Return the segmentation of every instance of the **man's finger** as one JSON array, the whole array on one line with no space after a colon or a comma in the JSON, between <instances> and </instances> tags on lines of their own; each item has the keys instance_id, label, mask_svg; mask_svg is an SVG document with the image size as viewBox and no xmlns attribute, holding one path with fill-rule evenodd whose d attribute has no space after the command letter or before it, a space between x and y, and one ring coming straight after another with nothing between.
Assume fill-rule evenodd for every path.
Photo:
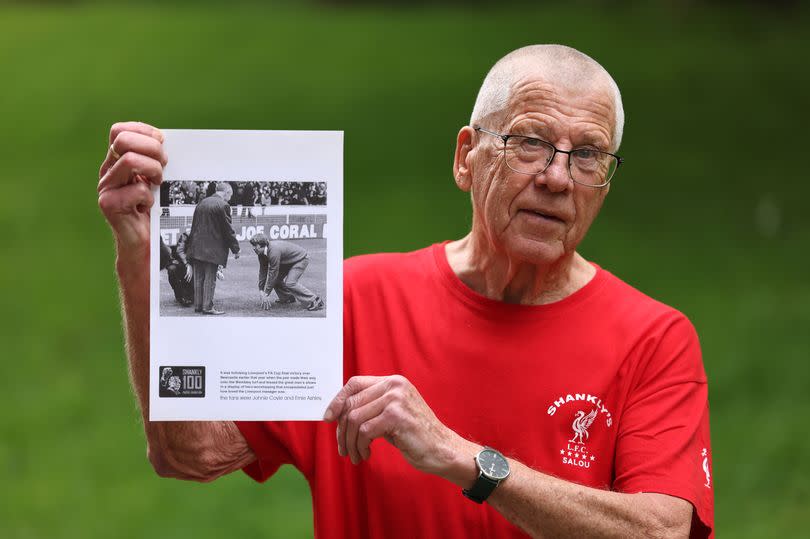
<instances>
[{"instance_id":1,"label":"man's finger","mask_svg":"<svg viewBox=\"0 0 810 539\"><path fill-rule=\"evenodd\" d=\"M141 122L130 122L119 122L112 125L110 130L109 139L109 144L113 143L119 134L125 131L129 131L142 134L153 138L161 143L164 142L164 136L160 130L148 124Z\"/></svg>"},{"instance_id":2,"label":"man's finger","mask_svg":"<svg viewBox=\"0 0 810 539\"><path fill-rule=\"evenodd\" d=\"M377 381L365 389L346 398L339 416L337 429L338 453L342 456L351 455L349 446L352 441L356 439L358 425L351 425L350 417L356 417L356 413L357 409L377 400L384 395L387 386L383 383L384 379L375 377L369 377Z\"/></svg>"},{"instance_id":3,"label":"man's finger","mask_svg":"<svg viewBox=\"0 0 810 539\"><path fill-rule=\"evenodd\" d=\"M324 415L324 420L328 422L332 421L338 418L342 412L346 399L352 395L376 383L382 377L372 376L355 376L350 378L329 404Z\"/></svg>"},{"instance_id":4,"label":"man's finger","mask_svg":"<svg viewBox=\"0 0 810 539\"><path fill-rule=\"evenodd\" d=\"M364 426L366 422L380 415L391 400L387 398L383 388L382 393L379 397L365 404L347 411L343 416L346 417L345 430L345 444L346 452L355 464L359 463L363 458L361 454L358 450L358 438L361 432L364 438L368 436L367 427ZM365 391L370 391L378 387L383 387L383 384L379 383ZM365 440L366 447L370 444L370 440Z\"/></svg>"},{"instance_id":5,"label":"man's finger","mask_svg":"<svg viewBox=\"0 0 810 539\"><path fill-rule=\"evenodd\" d=\"M160 162L164 167L168 161L162 143L154 138L146 135L130 131L124 131L118 135L116 139L111 144L111 149L120 156L128 152L133 152L151 157Z\"/></svg>"},{"instance_id":6,"label":"man's finger","mask_svg":"<svg viewBox=\"0 0 810 539\"><path fill-rule=\"evenodd\" d=\"M107 172L100 180L97 188L99 193L111 188L115 188L132 183L136 181L135 176L140 175L148 179L149 182L157 185L161 183L163 168L160 162L152 158L132 152L128 152L121 157Z\"/></svg>"},{"instance_id":7,"label":"man's finger","mask_svg":"<svg viewBox=\"0 0 810 539\"><path fill-rule=\"evenodd\" d=\"M103 177L112 166L126 153L131 152L148 156L160 162L162 166L166 166L168 159L161 142L153 137L132 131L122 131L109 146L105 159L102 163L99 173L99 177Z\"/></svg>"},{"instance_id":8,"label":"man's finger","mask_svg":"<svg viewBox=\"0 0 810 539\"><path fill-rule=\"evenodd\" d=\"M138 182L121 188L102 192L99 197L99 206L101 210L114 229L115 229L122 215L132 214L142 208L151 208L154 202L154 197L149 187L145 183Z\"/></svg>"},{"instance_id":9,"label":"man's finger","mask_svg":"<svg viewBox=\"0 0 810 539\"><path fill-rule=\"evenodd\" d=\"M359 432L356 444L358 453L363 460L367 460L371 456L370 445L373 440L381 437L386 439L390 444L392 441L388 434L390 425L389 424L390 420L386 417L386 413L383 412L365 422Z\"/></svg>"}]
</instances>

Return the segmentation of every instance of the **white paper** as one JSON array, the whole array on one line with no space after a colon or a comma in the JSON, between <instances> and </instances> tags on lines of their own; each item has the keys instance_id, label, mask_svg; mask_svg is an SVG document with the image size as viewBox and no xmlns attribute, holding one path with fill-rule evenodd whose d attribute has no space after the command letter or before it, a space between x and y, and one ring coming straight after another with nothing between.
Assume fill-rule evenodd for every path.
<instances>
[{"instance_id":1,"label":"white paper","mask_svg":"<svg viewBox=\"0 0 810 539\"><path fill-rule=\"evenodd\" d=\"M321 420L327 405L342 385L342 323L343 133L326 131L268 131L164 130L164 147L169 159L163 179L172 192L168 206L161 206L160 188L155 188L155 202L151 211L150 315L150 420ZM213 308L226 311L225 315L196 314L194 305L181 306L168 281L167 269L160 270L161 236L171 247L191 223L193 213L205 195L195 195L205 184L199 182L244 182L230 201L232 225L240 244L240 259L229 253L223 280L216 281ZM259 286L259 259L248 240L259 231L274 241L287 241L307 250L308 265L298 283L320 297L326 307L321 311L309 311L304 303L281 304L274 302L268 311L262 310ZM255 204L239 204L254 199Z\"/></svg>"}]
</instances>

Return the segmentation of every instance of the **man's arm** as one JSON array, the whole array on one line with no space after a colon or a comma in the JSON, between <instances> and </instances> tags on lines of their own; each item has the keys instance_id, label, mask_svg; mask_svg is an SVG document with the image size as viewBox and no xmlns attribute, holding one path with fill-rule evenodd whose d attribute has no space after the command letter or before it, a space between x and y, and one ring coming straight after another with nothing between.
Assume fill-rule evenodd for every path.
<instances>
[{"instance_id":1,"label":"man's arm","mask_svg":"<svg viewBox=\"0 0 810 539\"><path fill-rule=\"evenodd\" d=\"M176 247L176 253L178 258L184 265L188 265L188 262L186 254L186 245L189 236L184 232L179 236L178 241Z\"/></svg>"},{"instance_id":2,"label":"man's arm","mask_svg":"<svg viewBox=\"0 0 810 539\"><path fill-rule=\"evenodd\" d=\"M221 217L218 221L222 230L222 234L226 239L226 243L228 247L234 255L238 254L240 250L239 244L232 226L232 218L230 206L226 203L224 206Z\"/></svg>"},{"instance_id":3,"label":"man's arm","mask_svg":"<svg viewBox=\"0 0 810 539\"><path fill-rule=\"evenodd\" d=\"M264 292L266 287L268 269L268 265L266 260L262 256L258 256L259 262L259 274L258 287L260 291Z\"/></svg>"},{"instance_id":4,"label":"man's arm","mask_svg":"<svg viewBox=\"0 0 810 539\"><path fill-rule=\"evenodd\" d=\"M534 536L541 537L656 538L688 538L690 531L693 508L688 501L668 495L653 493L628 494L597 489L570 482L538 472L516 461L510 459L511 474L507 481L498 487L487 501L510 521Z\"/></svg>"},{"instance_id":5,"label":"man's arm","mask_svg":"<svg viewBox=\"0 0 810 539\"><path fill-rule=\"evenodd\" d=\"M160 266L159 266L161 270L165 269L171 262L171 251L170 249L163 240L161 236L160 243Z\"/></svg>"},{"instance_id":6,"label":"man's arm","mask_svg":"<svg viewBox=\"0 0 810 539\"><path fill-rule=\"evenodd\" d=\"M256 459L234 422L149 422L149 243L150 229L149 212L154 200L149 184L160 184L167 159L162 147L163 137L159 130L142 123L128 122L113 125L110 134L111 149L121 157L117 159L110 150L100 168L98 190L100 207L113 231L117 253L116 264L126 337L126 348L131 383L141 409L146 437L148 458L160 476L200 481L208 481L241 468Z\"/></svg>"},{"instance_id":7,"label":"man's arm","mask_svg":"<svg viewBox=\"0 0 810 539\"><path fill-rule=\"evenodd\" d=\"M186 255L186 244L190 236L184 232L179 236L175 251L177 256L184 265L186 269L185 278L186 282L191 282L193 275L193 267L189 262Z\"/></svg>"},{"instance_id":8,"label":"man's arm","mask_svg":"<svg viewBox=\"0 0 810 539\"><path fill-rule=\"evenodd\" d=\"M280 254L278 250L268 247L267 254L267 270L266 281L264 291L267 295L271 293L275 285L276 280L278 277L280 269Z\"/></svg>"},{"instance_id":9,"label":"man's arm","mask_svg":"<svg viewBox=\"0 0 810 539\"><path fill-rule=\"evenodd\" d=\"M536 471L514 460L510 460L511 474L495 491L487 501L511 522L533 536L547 538L570 537L619 538L684 538L689 536L693 507L688 501L662 494L648 493L630 494L600 490L566 481ZM472 458L483 447L464 439L439 421L411 383L401 375L382 377L352 377L329 405L324 420L338 422L338 452L356 464L371 457L370 442L380 436L396 446L408 462L418 470L445 478L461 488L470 488L479 474Z\"/></svg>"}]
</instances>

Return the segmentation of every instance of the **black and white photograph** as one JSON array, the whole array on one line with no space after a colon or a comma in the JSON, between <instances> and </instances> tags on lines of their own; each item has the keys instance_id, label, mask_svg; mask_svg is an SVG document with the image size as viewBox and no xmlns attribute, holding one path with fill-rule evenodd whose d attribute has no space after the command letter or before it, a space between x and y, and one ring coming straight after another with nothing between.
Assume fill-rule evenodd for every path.
<instances>
[{"instance_id":1,"label":"black and white photograph","mask_svg":"<svg viewBox=\"0 0 810 539\"><path fill-rule=\"evenodd\" d=\"M326 317L327 257L327 182L312 180L278 181L222 181L206 179L164 181L160 187L160 263L159 304L161 317Z\"/></svg>"}]
</instances>

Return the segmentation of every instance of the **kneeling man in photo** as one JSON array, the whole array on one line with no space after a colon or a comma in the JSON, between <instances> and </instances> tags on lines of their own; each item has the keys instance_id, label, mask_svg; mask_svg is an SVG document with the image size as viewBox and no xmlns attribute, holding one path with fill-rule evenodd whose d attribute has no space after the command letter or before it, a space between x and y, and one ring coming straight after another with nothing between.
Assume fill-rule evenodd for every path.
<instances>
[{"instance_id":1,"label":"kneeling man in photo","mask_svg":"<svg viewBox=\"0 0 810 539\"><path fill-rule=\"evenodd\" d=\"M325 308L322 299L298 282L309 263L308 253L304 248L294 243L280 240L270 241L263 233L258 233L249 240L259 260L259 279L258 286L261 292L261 300L262 308L268 310L271 306L270 295L274 288L278 297L276 303L283 304L292 303L298 300L305 304L308 311L316 311Z\"/></svg>"}]
</instances>

